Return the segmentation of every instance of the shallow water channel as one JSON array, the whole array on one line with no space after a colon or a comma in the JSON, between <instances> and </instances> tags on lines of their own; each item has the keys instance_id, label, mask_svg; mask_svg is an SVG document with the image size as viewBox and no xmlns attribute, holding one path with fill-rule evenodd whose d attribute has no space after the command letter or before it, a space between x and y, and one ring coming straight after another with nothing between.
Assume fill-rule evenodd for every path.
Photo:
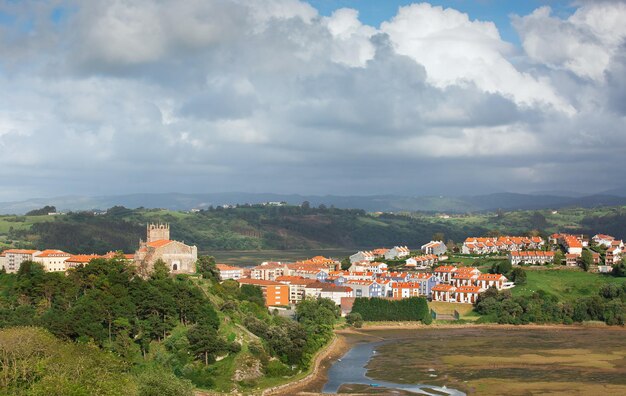
<instances>
[{"instance_id":1,"label":"shallow water channel","mask_svg":"<svg viewBox=\"0 0 626 396\"><path fill-rule=\"evenodd\" d=\"M425 395L452 395L454 396L465 395L465 393L458 390L445 387L425 384L404 384L372 379L367 376L367 365L370 360L376 353L376 349L389 341L380 341L357 344L349 351L332 365L328 372L328 381L324 386L322 392L325 393L336 394L343 384L361 384L373 387L378 387L399 390L416 394ZM431 375L436 376L436 372Z\"/></svg>"}]
</instances>

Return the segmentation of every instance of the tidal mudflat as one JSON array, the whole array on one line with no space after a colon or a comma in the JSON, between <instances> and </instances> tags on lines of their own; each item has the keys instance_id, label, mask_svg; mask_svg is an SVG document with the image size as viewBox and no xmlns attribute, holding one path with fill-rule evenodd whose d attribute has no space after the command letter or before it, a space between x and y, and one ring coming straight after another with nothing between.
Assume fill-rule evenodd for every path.
<instances>
[{"instance_id":1,"label":"tidal mudflat","mask_svg":"<svg viewBox=\"0 0 626 396\"><path fill-rule=\"evenodd\" d=\"M626 332L623 328L545 327L475 327L462 328L427 328L407 330L366 330L357 334L342 334L353 345L349 352L333 364L326 373L326 382L318 389L326 393L450 394L513 395L547 394L590 395L626 395Z\"/></svg>"}]
</instances>

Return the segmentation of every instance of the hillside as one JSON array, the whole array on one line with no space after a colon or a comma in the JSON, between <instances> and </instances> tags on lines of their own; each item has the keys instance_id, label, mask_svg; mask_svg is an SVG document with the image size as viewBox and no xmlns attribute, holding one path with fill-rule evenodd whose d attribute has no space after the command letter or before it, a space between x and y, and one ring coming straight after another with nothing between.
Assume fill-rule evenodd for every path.
<instances>
[{"instance_id":1,"label":"hillside","mask_svg":"<svg viewBox=\"0 0 626 396\"><path fill-rule=\"evenodd\" d=\"M59 216L0 216L0 247L58 248L73 253L84 252L101 254L111 250L135 251L140 238L144 238L146 222L166 222L171 224L172 238L196 245L202 252L237 250L297 250L370 248L400 244L415 248L430 240L435 233L443 233L445 239L460 242L468 236L490 233L511 234L522 234L535 230L546 235L556 231L592 234L601 232L611 234L619 238L626 238L626 207L605 207L593 209L573 208L560 210L516 211L453 216L446 218L430 214L412 212L391 214L369 214L361 210L345 210L333 208L309 208L297 206L272 207L258 205L224 209L214 209L191 213L156 209L129 209L121 207L111 208L105 215L95 215L90 212L75 213Z\"/></svg>"},{"instance_id":2,"label":"hillside","mask_svg":"<svg viewBox=\"0 0 626 396\"><path fill-rule=\"evenodd\" d=\"M285 202L291 205L299 205L306 200L313 206L325 205L345 209L360 209L371 212L419 211L461 213L489 211L500 209L506 210L557 209L571 207L580 207L591 208L616 205L626 205L626 196L617 189L597 195L564 195L558 192L548 193L524 194L503 192L470 196L453 196L431 195L404 196L391 194L362 196L316 195L260 193L242 193L238 192L185 194L181 193L133 194L110 196L68 196L49 198L42 198L11 202L0 202L0 214L22 214L45 205L53 205L61 211L101 210L115 206L158 208L180 211L186 211L227 205L258 204L269 202Z\"/></svg>"},{"instance_id":3,"label":"hillside","mask_svg":"<svg viewBox=\"0 0 626 396\"><path fill-rule=\"evenodd\" d=\"M459 227L433 223L429 220L399 215L386 215L372 216L360 210L349 210L287 206L278 207L251 206L229 209L217 209L191 213L164 210L112 208L104 215L94 215L90 213L72 213L61 216L49 216L46 222L42 218L33 219L29 216L0 216L0 240L6 246L45 248L53 247L72 252L87 252L104 253L110 250L134 251L140 238L144 238L146 222L166 222L171 224L172 238L196 245L200 251L227 250L344 248L370 247L402 243L412 246L419 246L429 240L434 233L441 232L452 238L460 239L467 233L481 233L486 231L479 227ZM7 224L19 224L18 228Z\"/></svg>"},{"instance_id":4,"label":"hillside","mask_svg":"<svg viewBox=\"0 0 626 396\"><path fill-rule=\"evenodd\" d=\"M0 364L3 369L0 381L0 395L72 395L191 396L195 387L225 394L259 394L256 390L299 379L307 374L316 352L331 340L333 327L339 316L339 308L330 300L306 300L296 307L297 320L272 314L266 309L261 288L228 280L218 283L217 271L211 259L203 257L198 262L202 274L171 277L165 264L155 264L155 270L147 280L136 276L135 269L118 260L97 260L65 274L46 272L40 264L25 261L17 274L0 273Z\"/></svg>"}]
</instances>

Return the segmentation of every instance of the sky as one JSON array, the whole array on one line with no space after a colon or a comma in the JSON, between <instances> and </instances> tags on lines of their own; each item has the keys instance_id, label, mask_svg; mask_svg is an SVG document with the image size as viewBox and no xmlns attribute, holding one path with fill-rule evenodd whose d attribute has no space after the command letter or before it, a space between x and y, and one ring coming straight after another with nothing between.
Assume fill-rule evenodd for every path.
<instances>
[{"instance_id":1,"label":"sky","mask_svg":"<svg viewBox=\"0 0 626 396\"><path fill-rule=\"evenodd\" d=\"M622 1L553 1L445 0L431 2L344 0L108 0L104 1L40 0L0 0L0 201L71 195L109 195L144 192L259 192L350 195L396 194L407 195L465 195L497 192L572 191L594 193L625 185L623 174L626 162L626 3Z\"/></svg>"}]
</instances>

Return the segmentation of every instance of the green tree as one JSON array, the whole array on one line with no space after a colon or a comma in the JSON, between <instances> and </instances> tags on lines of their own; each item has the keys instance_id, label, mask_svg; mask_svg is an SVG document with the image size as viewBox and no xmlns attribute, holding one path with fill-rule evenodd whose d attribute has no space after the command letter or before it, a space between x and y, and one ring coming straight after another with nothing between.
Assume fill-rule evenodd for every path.
<instances>
[{"instance_id":1,"label":"green tree","mask_svg":"<svg viewBox=\"0 0 626 396\"><path fill-rule=\"evenodd\" d=\"M50 213L56 213L57 211L55 206L47 205L42 208L33 210L32 210L26 213L26 216L36 216L47 215Z\"/></svg>"},{"instance_id":2,"label":"green tree","mask_svg":"<svg viewBox=\"0 0 626 396\"><path fill-rule=\"evenodd\" d=\"M517 285L521 285L525 284L527 279L527 275L525 270L519 267L515 267L510 273L510 280L514 282Z\"/></svg>"},{"instance_id":3,"label":"green tree","mask_svg":"<svg viewBox=\"0 0 626 396\"><path fill-rule=\"evenodd\" d=\"M200 274L204 279L208 279L219 282L220 280L220 273L216 266L216 262L214 256L200 256L196 262L196 273Z\"/></svg>"},{"instance_id":4,"label":"green tree","mask_svg":"<svg viewBox=\"0 0 626 396\"><path fill-rule=\"evenodd\" d=\"M357 328L361 328L363 324L363 319L361 314L359 313L349 313L346 317L346 321L349 325L354 327Z\"/></svg>"},{"instance_id":5,"label":"green tree","mask_svg":"<svg viewBox=\"0 0 626 396\"><path fill-rule=\"evenodd\" d=\"M219 337L215 328L201 324L197 324L188 331L187 336L191 353L195 356L202 359L205 365L208 365L210 360L214 359L215 354L226 349L225 342Z\"/></svg>"},{"instance_id":6,"label":"green tree","mask_svg":"<svg viewBox=\"0 0 626 396\"><path fill-rule=\"evenodd\" d=\"M138 383L138 396L192 396L194 387L192 383L188 380L177 378L172 372L159 369L150 369L143 372L137 377Z\"/></svg>"},{"instance_id":7,"label":"green tree","mask_svg":"<svg viewBox=\"0 0 626 396\"><path fill-rule=\"evenodd\" d=\"M433 234L431 238L432 238L433 241L444 241L445 239L445 234L442 232L437 232Z\"/></svg>"},{"instance_id":8,"label":"green tree","mask_svg":"<svg viewBox=\"0 0 626 396\"><path fill-rule=\"evenodd\" d=\"M554 254L554 264L557 265L562 265L564 264L565 256L561 250L559 248Z\"/></svg>"},{"instance_id":9,"label":"green tree","mask_svg":"<svg viewBox=\"0 0 626 396\"><path fill-rule=\"evenodd\" d=\"M612 269L612 275L618 277L626 277L626 257L623 257L618 264L614 265Z\"/></svg>"},{"instance_id":10,"label":"green tree","mask_svg":"<svg viewBox=\"0 0 626 396\"><path fill-rule=\"evenodd\" d=\"M503 260L492 264L492 268L488 271L493 274L501 274L508 275L512 269L512 264L507 260Z\"/></svg>"},{"instance_id":11,"label":"green tree","mask_svg":"<svg viewBox=\"0 0 626 396\"><path fill-rule=\"evenodd\" d=\"M169 277L170 273L169 267L167 265L162 259L157 259L154 264L153 269L151 276L152 279L157 280L161 280L166 279Z\"/></svg>"},{"instance_id":12,"label":"green tree","mask_svg":"<svg viewBox=\"0 0 626 396\"><path fill-rule=\"evenodd\" d=\"M582 267L584 271L589 271L589 270L593 264L593 256L590 250L586 249L582 251L581 260L581 267Z\"/></svg>"}]
</instances>

